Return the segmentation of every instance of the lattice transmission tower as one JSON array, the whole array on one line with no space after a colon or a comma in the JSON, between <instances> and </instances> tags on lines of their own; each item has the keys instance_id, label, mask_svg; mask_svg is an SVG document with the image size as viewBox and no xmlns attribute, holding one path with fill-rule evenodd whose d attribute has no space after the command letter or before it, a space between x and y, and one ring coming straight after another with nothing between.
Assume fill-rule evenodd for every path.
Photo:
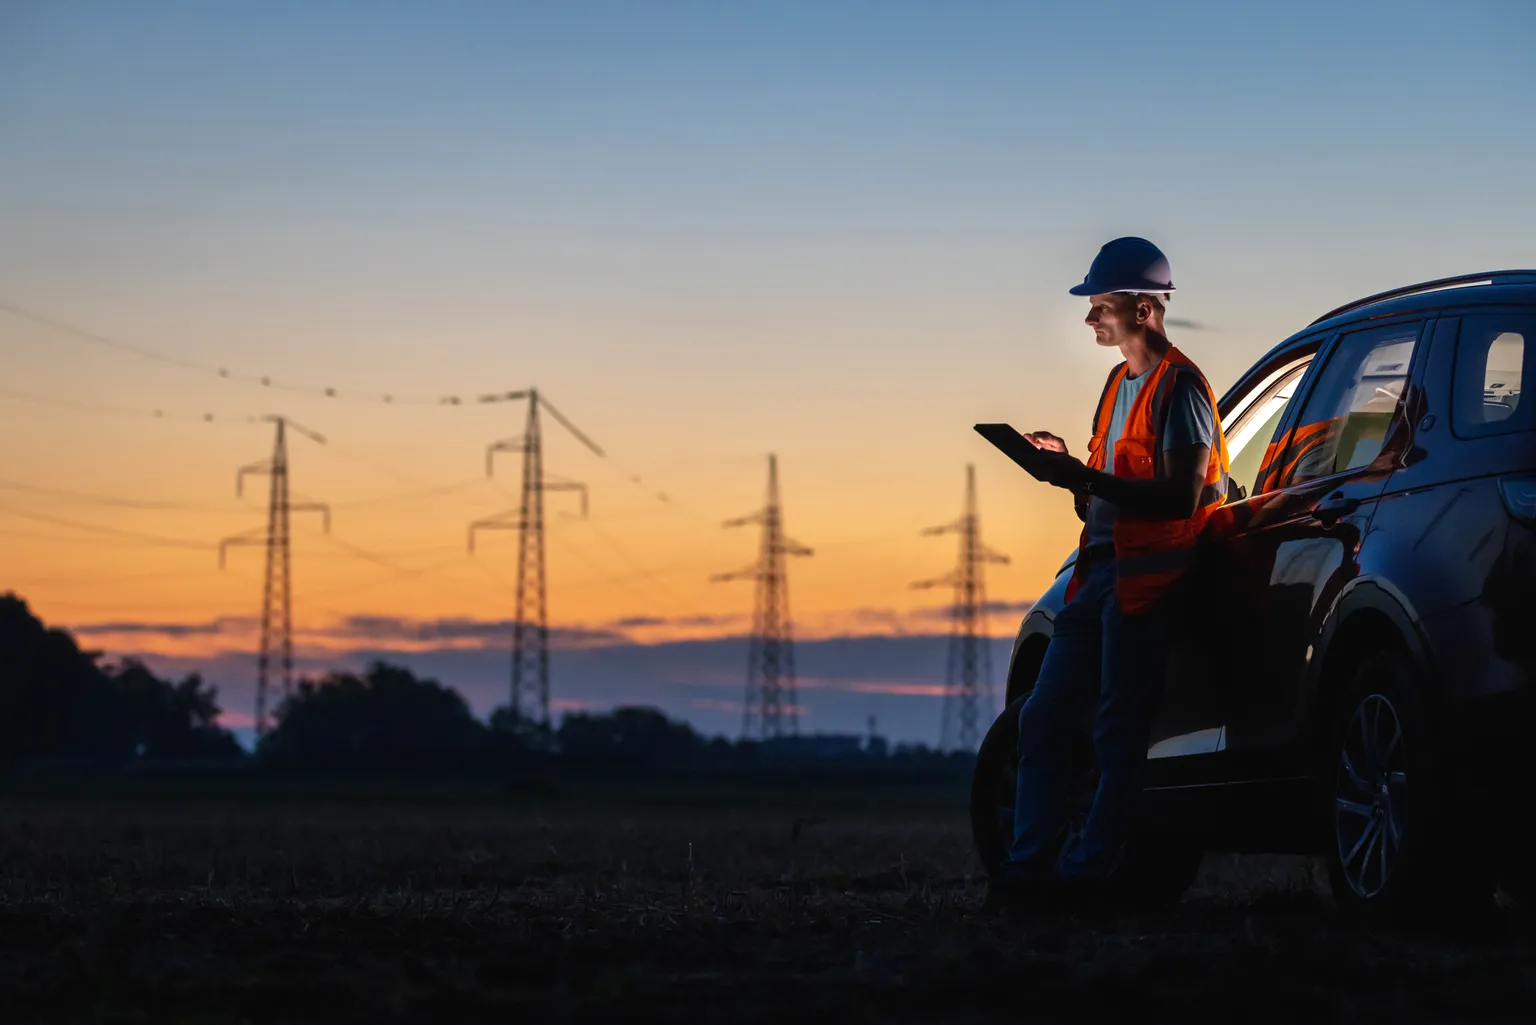
<instances>
[{"instance_id":1,"label":"lattice transmission tower","mask_svg":"<svg viewBox=\"0 0 1536 1025\"><path fill-rule=\"evenodd\" d=\"M518 558L515 608L513 617L510 707L516 721L534 721L525 708L526 689L533 687L538 721L546 736L550 725L548 633L544 509L543 494L548 491L575 491L581 493L581 517L588 516L587 485L561 478L551 479L544 474L540 417L541 408L601 458L605 453L546 400L536 388L509 394L507 398L529 400L524 434L490 444L486 451L486 475L492 477L494 454L499 451L520 451L524 457L520 506L469 524L468 550L473 554L476 529L514 529L518 531Z\"/></svg>"},{"instance_id":2,"label":"lattice transmission tower","mask_svg":"<svg viewBox=\"0 0 1536 1025\"><path fill-rule=\"evenodd\" d=\"M222 539L219 546L219 567L224 568L227 547L260 544L266 548L255 704L255 728L258 739L269 729L267 715L269 675L274 657L281 658L281 682L283 698L291 697L293 680L290 513L294 511L322 511L324 532L330 533L330 508L322 502L290 502L286 432L288 427L323 445L324 437L282 416L270 415L262 418L276 425L272 457L239 467L236 482L236 496L243 495L243 480L247 474L264 474L270 477L267 525Z\"/></svg>"},{"instance_id":3,"label":"lattice transmission tower","mask_svg":"<svg viewBox=\"0 0 1536 1025\"><path fill-rule=\"evenodd\" d=\"M776 457L770 453L767 504L753 514L724 522L727 528L757 523L763 525L758 563L745 569L711 576L712 582L752 579L757 583L752 637L750 641L742 729L742 739L752 739L754 718L758 725L758 739L775 739L798 732L794 656L786 568L787 557L813 555L813 550L784 536Z\"/></svg>"},{"instance_id":4,"label":"lattice transmission tower","mask_svg":"<svg viewBox=\"0 0 1536 1025\"><path fill-rule=\"evenodd\" d=\"M957 569L944 577L914 583L912 587L921 589L949 584L955 588L950 615L952 625L940 733L940 750L978 750L981 723L990 721L993 715L990 648L986 628L986 597L983 566L988 563L1007 564L1009 558L986 547L981 541L974 469L969 463L966 468L966 492L963 516L954 522L922 531L925 536L953 533L961 535Z\"/></svg>"}]
</instances>

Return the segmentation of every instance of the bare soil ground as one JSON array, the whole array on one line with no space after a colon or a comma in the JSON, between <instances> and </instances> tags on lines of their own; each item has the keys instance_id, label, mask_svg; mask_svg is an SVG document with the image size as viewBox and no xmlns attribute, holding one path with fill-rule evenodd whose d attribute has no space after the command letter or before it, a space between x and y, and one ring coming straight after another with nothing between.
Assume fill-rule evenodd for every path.
<instances>
[{"instance_id":1,"label":"bare soil ground","mask_svg":"<svg viewBox=\"0 0 1536 1025\"><path fill-rule=\"evenodd\" d=\"M1536 944L1519 924L1470 939L1352 929L1334 919L1317 867L1302 859L1211 856L1182 904L1156 917L1057 916L1021 923L977 915L984 890L960 814L831 812L809 820L792 812L416 810L382 807L264 809L76 806L0 808L0 1021L291 1022L642 1020L759 1022L1081 1022L1205 1018L1214 1021L1529 1021L1536 1017Z\"/></svg>"}]
</instances>

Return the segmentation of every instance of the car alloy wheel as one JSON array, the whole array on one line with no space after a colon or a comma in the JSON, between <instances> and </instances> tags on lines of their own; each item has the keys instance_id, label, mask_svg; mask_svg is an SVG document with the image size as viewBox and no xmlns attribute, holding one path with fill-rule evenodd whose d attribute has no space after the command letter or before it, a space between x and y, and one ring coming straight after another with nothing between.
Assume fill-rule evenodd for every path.
<instances>
[{"instance_id":1,"label":"car alloy wheel","mask_svg":"<svg viewBox=\"0 0 1536 1025\"><path fill-rule=\"evenodd\" d=\"M1397 711L1387 696L1372 692L1357 707L1341 742L1335 785L1334 819L1338 857L1343 877L1357 898L1370 901L1385 889L1398 862L1403 843L1407 777L1403 727Z\"/></svg>"}]
</instances>

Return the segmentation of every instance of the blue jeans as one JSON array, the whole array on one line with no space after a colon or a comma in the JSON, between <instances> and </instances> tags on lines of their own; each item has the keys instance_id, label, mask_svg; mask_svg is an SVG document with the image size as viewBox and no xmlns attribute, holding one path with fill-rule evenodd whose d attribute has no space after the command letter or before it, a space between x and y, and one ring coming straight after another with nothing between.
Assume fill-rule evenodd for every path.
<instances>
[{"instance_id":1,"label":"blue jeans","mask_svg":"<svg viewBox=\"0 0 1536 1025\"><path fill-rule=\"evenodd\" d=\"M1056 616L1053 634L1036 683L1019 714L1019 757L1013 843L1002 872L1015 879L1040 879L1054 872L1061 876L1103 876L1112 868L1129 830L1142 787L1150 728L1162 689L1169 647L1165 613L1159 609L1147 614L1121 614L1115 600L1116 567L1111 559L1089 566L1078 591ZM1101 774L1092 805L1081 831L1056 850L1062 823L1068 737L1074 734L1095 691L1098 703L1092 739Z\"/></svg>"}]
</instances>

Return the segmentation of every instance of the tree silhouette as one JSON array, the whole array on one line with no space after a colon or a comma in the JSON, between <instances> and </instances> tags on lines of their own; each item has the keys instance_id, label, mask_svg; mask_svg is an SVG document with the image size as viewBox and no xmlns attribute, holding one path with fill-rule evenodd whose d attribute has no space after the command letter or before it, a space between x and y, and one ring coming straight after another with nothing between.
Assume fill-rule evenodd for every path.
<instances>
[{"instance_id":1,"label":"tree silhouette","mask_svg":"<svg viewBox=\"0 0 1536 1025\"><path fill-rule=\"evenodd\" d=\"M490 741L493 749L502 755L515 760L532 751L547 751L550 746L549 741L553 732L540 721L521 713L509 704L494 709L489 720Z\"/></svg>"},{"instance_id":2,"label":"tree silhouette","mask_svg":"<svg viewBox=\"0 0 1536 1025\"><path fill-rule=\"evenodd\" d=\"M701 773L837 762L850 771L961 771L964 758L931 751L922 745L885 745L829 759L809 737L782 750L756 742L703 737L685 722L671 719L656 707L620 707L609 712L567 714L554 732L504 706L493 711L488 725L476 719L461 694L436 680L419 678L406 668L375 660L364 673L332 672L318 679L300 679L295 693L276 709L277 725L258 742L256 765L295 770L425 771L518 766L589 768L611 775L651 770ZM46 627L18 596L0 594L0 772L42 759L64 759L112 770L134 764L243 759L245 755L231 733L220 726L216 690L195 673L173 683L159 678L138 658L103 666L100 652L82 650L67 630Z\"/></svg>"},{"instance_id":3,"label":"tree silhouette","mask_svg":"<svg viewBox=\"0 0 1536 1025\"><path fill-rule=\"evenodd\" d=\"M263 763L295 768L329 768L415 769L463 766L481 761L489 748L487 727L474 718L461 695L433 679L418 679L410 670L375 660L363 675L333 672L318 681L300 679L293 695L279 704L276 728L264 735L256 751Z\"/></svg>"},{"instance_id":4,"label":"tree silhouette","mask_svg":"<svg viewBox=\"0 0 1536 1025\"><path fill-rule=\"evenodd\" d=\"M194 674L176 685L156 677L140 660L126 659L116 666L99 665L100 652L82 651L68 631L43 625L21 598L9 592L0 597L0 767L12 768L30 759L53 757L75 758L103 765L120 765L131 760L238 758L244 754L229 732L216 724L220 712L215 691Z\"/></svg>"},{"instance_id":5,"label":"tree silhouette","mask_svg":"<svg viewBox=\"0 0 1536 1025\"><path fill-rule=\"evenodd\" d=\"M687 724L671 720L657 709L649 707L620 707L607 714L577 713L565 715L556 735L561 757L591 761L617 761L650 764L663 760L679 758L705 748L701 737Z\"/></svg>"},{"instance_id":6,"label":"tree silhouette","mask_svg":"<svg viewBox=\"0 0 1536 1025\"><path fill-rule=\"evenodd\" d=\"M218 726L217 719L220 713L214 688L204 686L200 674L192 674L172 686L154 676L138 659L126 659L109 677L117 723L149 757L175 759L241 756L243 752L230 732Z\"/></svg>"}]
</instances>

